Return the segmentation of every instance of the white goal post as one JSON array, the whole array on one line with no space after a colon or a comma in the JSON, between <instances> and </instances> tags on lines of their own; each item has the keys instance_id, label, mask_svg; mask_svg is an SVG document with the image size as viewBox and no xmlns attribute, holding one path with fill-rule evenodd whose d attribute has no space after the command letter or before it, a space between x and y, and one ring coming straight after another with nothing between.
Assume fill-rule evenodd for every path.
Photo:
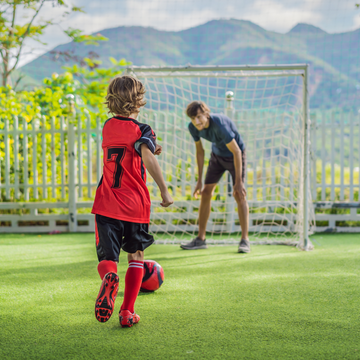
<instances>
[{"instance_id":1,"label":"white goal post","mask_svg":"<svg viewBox=\"0 0 360 360\"><path fill-rule=\"evenodd\" d=\"M208 105L212 113L225 113L233 120L245 142L247 157L246 185L250 210L250 237L259 243L292 244L309 251L312 247L308 234L314 224L314 213L309 185L309 121L308 64L288 65L190 66L156 67L130 66L126 72L138 78L145 84L147 105L140 114L139 121L149 123L157 134L159 143L164 147L159 161L176 202L172 209L160 209L160 195L149 177L148 184L153 196L151 219L151 230L165 242L179 242L190 238L197 233L197 214L199 201L192 198L197 176L194 143L187 128L189 121L185 114L186 105L193 100L202 100ZM241 231L236 209L236 203L232 197L230 177L223 177L215 191L211 214L207 228L207 242L219 243L217 234L223 235L221 239L236 242L240 239L235 235ZM208 143L205 147L206 158L210 158L210 148Z\"/></svg>"}]
</instances>

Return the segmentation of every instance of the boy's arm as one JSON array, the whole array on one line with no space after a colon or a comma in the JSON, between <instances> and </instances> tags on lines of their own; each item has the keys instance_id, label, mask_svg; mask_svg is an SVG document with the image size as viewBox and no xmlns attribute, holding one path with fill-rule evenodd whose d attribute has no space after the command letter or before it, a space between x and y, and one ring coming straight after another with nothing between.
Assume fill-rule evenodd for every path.
<instances>
[{"instance_id":1,"label":"boy's arm","mask_svg":"<svg viewBox=\"0 0 360 360\"><path fill-rule=\"evenodd\" d=\"M158 186L160 190L163 201L160 205L164 207L168 207L170 205L174 202L168 191L165 181L162 174L161 169L155 157L146 144L142 144L140 145L142 159L145 166L154 180Z\"/></svg>"},{"instance_id":2,"label":"boy's arm","mask_svg":"<svg viewBox=\"0 0 360 360\"><path fill-rule=\"evenodd\" d=\"M202 144L201 140L195 142L196 148L196 157L198 169L198 180L195 188L193 194L193 196L197 199L198 194L201 194L202 184L202 179L203 169L205 154Z\"/></svg>"},{"instance_id":3,"label":"boy's arm","mask_svg":"<svg viewBox=\"0 0 360 360\"><path fill-rule=\"evenodd\" d=\"M234 194L234 198L237 194L242 198L246 196L246 189L245 191L244 185L242 181L242 153L235 139L233 139L230 143L226 144L227 148L233 153L234 159L235 175Z\"/></svg>"}]
</instances>

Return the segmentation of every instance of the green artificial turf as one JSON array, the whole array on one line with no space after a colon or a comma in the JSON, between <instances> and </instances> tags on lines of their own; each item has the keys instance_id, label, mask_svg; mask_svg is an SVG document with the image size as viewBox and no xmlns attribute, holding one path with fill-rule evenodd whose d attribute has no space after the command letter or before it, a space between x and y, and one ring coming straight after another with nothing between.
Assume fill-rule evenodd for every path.
<instances>
[{"instance_id":1,"label":"green artificial turf","mask_svg":"<svg viewBox=\"0 0 360 360\"><path fill-rule=\"evenodd\" d=\"M327 359L360 359L360 260L360 234L315 235L315 251L303 252L293 247L281 246L253 246L251 254L238 254L235 246L213 246L206 250L184 251L177 246L167 245L155 245L146 250L146 258L158 261L164 268L165 282L157 292L139 295L135 308L142 321L131 328L121 328L118 323L117 313L122 301L126 256L122 254L119 266L120 287L114 315L107 323L98 323L94 316L94 303L100 286L93 234L25 235L0 235L0 359Z\"/></svg>"}]
</instances>

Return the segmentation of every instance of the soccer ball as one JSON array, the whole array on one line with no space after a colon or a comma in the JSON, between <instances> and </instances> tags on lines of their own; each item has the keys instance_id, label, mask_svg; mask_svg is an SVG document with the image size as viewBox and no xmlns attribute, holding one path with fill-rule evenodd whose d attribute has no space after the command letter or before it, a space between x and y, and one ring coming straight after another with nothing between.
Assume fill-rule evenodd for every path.
<instances>
[{"instance_id":1,"label":"soccer ball","mask_svg":"<svg viewBox=\"0 0 360 360\"><path fill-rule=\"evenodd\" d=\"M162 284L164 280L164 272L162 268L156 261L150 260L144 260L144 275L143 277L141 286L140 291L145 292L152 292L158 289Z\"/></svg>"}]
</instances>

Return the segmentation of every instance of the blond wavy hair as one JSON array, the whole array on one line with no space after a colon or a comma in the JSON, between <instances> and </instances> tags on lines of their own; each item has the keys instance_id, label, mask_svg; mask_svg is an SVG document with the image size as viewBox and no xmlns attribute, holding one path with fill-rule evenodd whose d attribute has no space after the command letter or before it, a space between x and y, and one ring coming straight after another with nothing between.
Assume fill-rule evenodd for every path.
<instances>
[{"instance_id":1,"label":"blond wavy hair","mask_svg":"<svg viewBox=\"0 0 360 360\"><path fill-rule=\"evenodd\" d=\"M108 107L110 113L121 115L128 117L132 114L137 114L141 111L138 109L146 104L144 97L146 91L144 85L137 79L131 76L127 75L123 75L115 78L111 81L109 85L107 90L106 101L104 104Z\"/></svg>"}]
</instances>

